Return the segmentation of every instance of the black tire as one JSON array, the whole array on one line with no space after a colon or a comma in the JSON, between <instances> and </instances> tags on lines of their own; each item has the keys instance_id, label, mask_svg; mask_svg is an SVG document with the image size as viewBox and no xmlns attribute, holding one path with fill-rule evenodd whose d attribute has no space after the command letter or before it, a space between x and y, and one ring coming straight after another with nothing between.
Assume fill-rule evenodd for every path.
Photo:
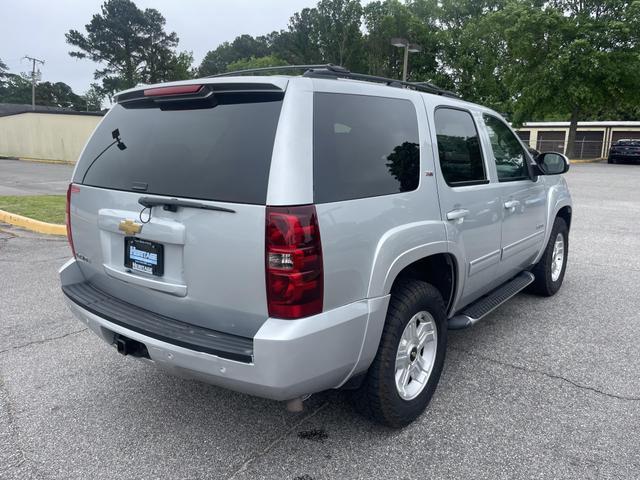
<instances>
[{"instance_id":1,"label":"black tire","mask_svg":"<svg viewBox=\"0 0 640 480\"><path fill-rule=\"evenodd\" d=\"M616 160L610 157L608 159L608 164L615 164L617 163Z\"/></svg>"},{"instance_id":2,"label":"black tire","mask_svg":"<svg viewBox=\"0 0 640 480\"><path fill-rule=\"evenodd\" d=\"M564 219L557 217L554 222L551 234L543 255L540 260L531 271L535 276L534 282L529 286L528 290L533 293L543 296L552 296L559 290L562 285L567 265L569 249L569 231L566 223ZM554 244L558 234L563 235L564 245L564 258L562 268L559 276L555 282L552 278L552 268Z\"/></svg>"},{"instance_id":3,"label":"black tire","mask_svg":"<svg viewBox=\"0 0 640 480\"><path fill-rule=\"evenodd\" d=\"M408 279L399 279L393 287L385 324L376 356L366 375L361 387L351 394L356 408L360 413L378 423L395 428L400 428L409 424L425 410L437 386L443 367L447 342L447 321L444 303L438 289L425 282ZM433 367L425 386L419 395L410 401L401 398L396 388L395 379L395 359L401 336L410 319L420 311L427 311L433 317L437 332L437 345Z\"/></svg>"}]
</instances>

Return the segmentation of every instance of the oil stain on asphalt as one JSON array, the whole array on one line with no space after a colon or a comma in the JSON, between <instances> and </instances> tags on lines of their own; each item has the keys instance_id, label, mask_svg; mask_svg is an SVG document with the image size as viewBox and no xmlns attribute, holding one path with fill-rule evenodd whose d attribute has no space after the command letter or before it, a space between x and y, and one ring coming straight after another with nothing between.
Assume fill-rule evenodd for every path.
<instances>
[{"instance_id":1,"label":"oil stain on asphalt","mask_svg":"<svg viewBox=\"0 0 640 480\"><path fill-rule=\"evenodd\" d=\"M324 443L328 437L328 435L324 429L313 429L309 430L303 431L298 432L298 437L302 439L322 443Z\"/></svg>"}]
</instances>

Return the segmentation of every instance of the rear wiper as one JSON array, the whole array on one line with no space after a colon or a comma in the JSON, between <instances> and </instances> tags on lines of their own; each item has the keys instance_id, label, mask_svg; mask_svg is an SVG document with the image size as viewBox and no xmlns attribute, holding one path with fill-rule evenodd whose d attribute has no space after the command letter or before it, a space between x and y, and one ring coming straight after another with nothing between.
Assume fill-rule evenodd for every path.
<instances>
[{"instance_id":1,"label":"rear wiper","mask_svg":"<svg viewBox=\"0 0 640 480\"><path fill-rule=\"evenodd\" d=\"M235 210L230 209L213 205L209 205L194 201L182 200L174 198L165 198L141 197L138 201L139 204L147 208L150 208L154 206L163 206L164 210L175 212L177 211L178 207L203 209L208 210L218 211L231 213L235 213Z\"/></svg>"}]
</instances>

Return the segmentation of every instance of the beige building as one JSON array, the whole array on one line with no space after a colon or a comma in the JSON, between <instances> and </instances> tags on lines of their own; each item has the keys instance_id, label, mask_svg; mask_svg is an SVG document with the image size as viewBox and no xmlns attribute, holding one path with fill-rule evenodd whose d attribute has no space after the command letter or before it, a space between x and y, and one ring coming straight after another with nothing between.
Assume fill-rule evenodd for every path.
<instances>
[{"instance_id":1,"label":"beige building","mask_svg":"<svg viewBox=\"0 0 640 480\"><path fill-rule=\"evenodd\" d=\"M622 139L640 139L640 121L588 121L586 122L579 122L574 146L575 158L581 159L598 158L606 158L613 142ZM565 152L569 133L569 122L527 122L518 130L518 134L530 147L540 151L556 151Z\"/></svg>"},{"instance_id":2,"label":"beige building","mask_svg":"<svg viewBox=\"0 0 640 480\"><path fill-rule=\"evenodd\" d=\"M76 162L82 149L103 115L101 112L77 112L48 107L37 107L33 112L30 105L0 104L0 157L11 157L42 160Z\"/></svg>"}]
</instances>

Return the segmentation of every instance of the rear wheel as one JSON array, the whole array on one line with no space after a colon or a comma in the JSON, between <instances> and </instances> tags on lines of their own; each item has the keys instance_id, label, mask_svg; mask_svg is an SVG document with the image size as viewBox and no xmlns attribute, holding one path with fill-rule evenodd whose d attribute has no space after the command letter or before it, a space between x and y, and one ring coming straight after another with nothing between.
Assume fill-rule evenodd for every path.
<instances>
[{"instance_id":1,"label":"rear wheel","mask_svg":"<svg viewBox=\"0 0 640 480\"><path fill-rule=\"evenodd\" d=\"M611 164L615 164L617 163L615 159L610 157L608 159L608 163Z\"/></svg>"},{"instance_id":2,"label":"rear wheel","mask_svg":"<svg viewBox=\"0 0 640 480\"><path fill-rule=\"evenodd\" d=\"M356 407L361 413L379 423L396 428L405 426L419 416L427 406L437 386L444 362L447 338L447 323L444 303L438 290L430 284L416 280L399 280L393 288L385 325L377 354L361 386L353 395Z\"/></svg>"},{"instance_id":3,"label":"rear wheel","mask_svg":"<svg viewBox=\"0 0 640 480\"><path fill-rule=\"evenodd\" d=\"M568 254L568 228L564 219L557 217L554 222L554 224L549 241L542 257L532 270L532 272L535 276L535 280L531 285L529 290L543 296L552 296L559 290L562 284L566 269Z\"/></svg>"}]
</instances>

